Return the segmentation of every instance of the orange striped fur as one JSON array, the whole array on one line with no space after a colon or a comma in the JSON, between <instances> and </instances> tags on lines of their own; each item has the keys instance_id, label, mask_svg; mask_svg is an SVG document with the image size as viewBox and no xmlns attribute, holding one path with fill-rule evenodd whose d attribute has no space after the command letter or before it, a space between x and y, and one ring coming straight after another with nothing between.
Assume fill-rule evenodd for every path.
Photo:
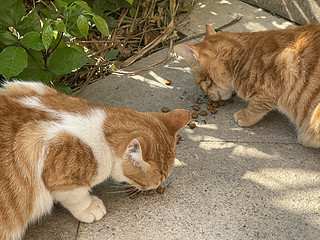
<instances>
[{"instance_id":1,"label":"orange striped fur","mask_svg":"<svg viewBox=\"0 0 320 240\"><path fill-rule=\"evenodd\" d=\"M40 83L14 81L6 84L0 90L0 240L12 240L21 239L29 223L50 212L54 201L58 201L64 206L79 220L88 223L101 219L107 212L102 201L89 193L91 188L110 177L118 181L125 181L142 190L155 188L168 177L172 169L175 155L175 141L176 133L190 121L190 113L185 110L175 110L167 114L138 112L130 109L101 106L93 106L83 99L67 96Z\"/></svg>"},{"instance_id":2,"label":"orange striped fur","mask_svg":"<svg viewBox=\"0 0 320 240\"><path fill-rule=\"evenodd\" d=\"M213 100L225 100L230 97L233 91L249 103L247 109L243 109L235 113L234 120L241 126L251 126L258 122L266 113L274 109L278 109L289 117L296 126L298 131L298 141L305 146L319 148L320 144L320 51L320 24L311 24L303 26L290 28L282 30L276 30L248 33L216 33L211 27L207 25L205 40L195 45L179 44L174 50L191 64L196 83Z\"/></svg>"}]
</instances>

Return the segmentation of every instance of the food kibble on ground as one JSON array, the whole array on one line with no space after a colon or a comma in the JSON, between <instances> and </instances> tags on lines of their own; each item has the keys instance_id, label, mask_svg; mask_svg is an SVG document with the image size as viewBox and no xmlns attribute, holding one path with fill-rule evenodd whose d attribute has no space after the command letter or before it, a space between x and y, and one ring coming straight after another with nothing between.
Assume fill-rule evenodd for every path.
<instances>
[{"instance_id":1,"label":"food kibble on ground","mask_svg":"<svg viewBox=\"0 0 320 240\"><path fill-rule=\"evenodd\" d=\"M164 193L165 189L166 188L160 186L156 189L157 193L162 194Z\"/></svg>"},{"instance_id":2,"label":"food kibble on ground","mask_svg":"<svg viewBox=\"0 0 320 240\"><path fill-rule=\"evenodd\" d=\"M204 110L202 110L202 112L201 110L199 114L202 116L206 116L207 114L208 113Z\"/></svg>"},{"instance_id":3,"label":"food kibble on ground","mask_svg":"<svg viewBox=\"0 0 320 240\"><path fill-rule=\"evenodd\" d=\"M200 106L196 104L193 106L193 108L195 111L199 111L200 110Z\"/></svg>"},{"instance_id":4,"label":"food kibble on ground","mask_svg":"<svg viewBox=\"0 0 320 240\"><path fill-rule=\"evenodd\" d=\"M192 118L198 118L198 113L194 112L192 114Z\"/></svg>"},{"instance_id":5,"label":"food kibble on ground","mask_svg":"<svg viewBox=\"0 0 320 240\"><path fill-rule=\"evenodd\" d=\"M181 135L177 134L176 139L176 144L180 144L179 143L181 139Z\"/></svg>"},{"instance_id":6,"label":"food kibble on ground","mask_svg":"<svg viewBox=\"0 0 320 240\"><path fill-rule=\"evenodd\" d=\"M208 105L207 109L209 110L213 110L215 108L211 105Z\"/></svg>"},{"instance_id":7,"label":"food kibble on ground","mask_svg":"<svg viewBox=\"0 0 320 240\"><path fill-rule=\"evenodd\" d=\"M228 100L229 103L233 103L234 101L235 100L231 98L229 99Z\"/></svg>"},{"instance_id":8,"label":"food kibble on ground","mask_svg":"<svg viewBox=\"0 0 320 240\"><path fill-rule=\"evenodd\" d=\"M150 195L150 190L145 190L141 192L142 194L142 195L146 196Z\"/></svg>"},{"instance_id":9,"label":"food kibble on ground","mask_svg":"<svg viewBox=\"0 0 320 240\"><path fill-rule=\"evenodd\" d=\"M167 108L166 106L162 108L162 111L165 113L169 112L168 106Z\"/></svg>"},{"instance_id":10,"label":"food kibble on ground","mask_svg":"<svg viewBox=\"0 0 320 240\"><path fill-rule=\"evenodd\" d=\"M218 102L214 102L213 101L212 106L215 108L219 107L219 103Z\"/></svg>"},{"instance_id":11,"label":"food kibble on ground","mask_svg":"<svg viewBox=\"0 0 320 240\"><path fill-rule=\"evenodd\" d=\"M212 109L211 111L210 109L210 113L215 114L217 113L217 110L216 109Z\"/></svg>"},{"instance_id":12,"label":"food kibble on ground","mask_svg":"<svg viewBox=\"0 0 320 240\"><path fill-rule=\"evenodd\" d=\"M219 106L224 106L225 104L225 102L224 101L220 101L218 102Z\"/></svg>"},{"instance_id":13,"label":"food kibble on ground","mask_svg":"<svg viewBox=\"0 0 320 240\"><path fill-rule=\"evenodd\" d=\"M167 85L171 85L171 81L169 80L165 80L165 84Z\"/></svg>"},{"instance_id":14,"label":"food kibble on ground","mask_svg":"<svg viewBox=\"0 0 320 240\"><path fill-rule=\"evenodd\" d=\"M196 123L194 122L190 122L189 125L190 128L192 129L196 127Z\"/></svg>"}]
</instances>

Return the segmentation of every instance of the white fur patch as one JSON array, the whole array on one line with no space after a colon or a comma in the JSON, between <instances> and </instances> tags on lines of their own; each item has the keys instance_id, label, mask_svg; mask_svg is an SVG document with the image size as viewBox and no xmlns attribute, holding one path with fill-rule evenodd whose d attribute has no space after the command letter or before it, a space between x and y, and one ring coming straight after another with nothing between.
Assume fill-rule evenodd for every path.
<instances>
[{"instance_id":1,"label":"white fur patch","mask_svg":"<svg viewBox=\"0 0 320 240\"><path fill-rule=\"evenodd\" d=\"M16 80L11 82L6 82L3 86L6 88L10 88L15 87L19 88L21 86L29 88L36 91L37 93L41 95L46 93L47 91L47 85L46 87L43 83L37 82L25 82Z\"/></svg>"},{"instance_id":2,"label":"white fur patch","mask_svg":"<svg viewBox=\"0 0 320 240\"><path fill-rule=\"evenodd\" d=\"M89 114L75 114L62 111L57 111L49 108L42 103L40 99L35 96L19 99L17 100L21 105L32 108L44 111L54 117L60 119L56 121L45 122L45 126L42 126L45 130L47 134L46 140L49 140L55 137L60 131L65 131L77 137L90 147L98 164L98 173L96 178L91 185L95 185L105 180L111 173L114 156L105 138L102 127L106 117L106 113L101 109L92 109ZM43 163L39 162L39 166L41 167L41 174L42 172ZM40 160L44 160L45 158Z\"/></svg>"}]
</instances>

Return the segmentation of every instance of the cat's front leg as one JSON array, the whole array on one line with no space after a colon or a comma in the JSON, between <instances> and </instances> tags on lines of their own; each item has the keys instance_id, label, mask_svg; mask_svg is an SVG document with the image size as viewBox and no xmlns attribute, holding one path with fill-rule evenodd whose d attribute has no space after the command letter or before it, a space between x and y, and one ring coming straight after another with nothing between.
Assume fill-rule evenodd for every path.
<instances>
[{"instance_id":1,"label":"cat's front leg","mask_svg":"<svg viewBox=\"0 0 320 240\"><path fill-rule=\"evenodd\" d=\"M52 193L55 200L59 202L71 212L75 218L76 218L80 221L87 223L92 223L93 221L97 221L101 219L106 213L106 209L102 201L97 197L89 193L89 188L85 187L81 187L74 190L68 191L56 191Z\"/></svg>"},{"instance_id":2,"label":"cat's front leg","mask_svg":"<svg viewBox=\"0 0 320 240\"><path fill-rule=\"evenodd\" d=\"M234 114L234 118L235 122L237 122L239 126L243 127L247 127L251 126L255 124L266 114L271 110L275 108L275 105L270 102L256 101L250 101L247 109L242 109L237 112Z\"/></svg>"}]
</instances>

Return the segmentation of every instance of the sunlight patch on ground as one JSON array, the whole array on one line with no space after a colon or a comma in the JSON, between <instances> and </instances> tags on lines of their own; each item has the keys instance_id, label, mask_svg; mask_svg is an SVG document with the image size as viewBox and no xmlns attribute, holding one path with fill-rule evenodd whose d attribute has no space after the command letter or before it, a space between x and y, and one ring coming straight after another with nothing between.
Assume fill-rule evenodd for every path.
<instances>
[{"instance_id":1,"label":"sunlight patch on ground","mask_svg":"<svg viewBox=\"0 0 320 240\"><path fill-rule=\"evenodd\" d=\"M164 79L152 71L149 72L149 74L155 79L153 80L149 79L145 77L137 75L129 76L128 77L132 78L139 81L148 83L151 86L149 87L161 88L170 89L174 88L172 86L168 86L164 84Z\"/></svg>"},{"instance_id":2,"label":"sunlight patch on ground","mask_svg":"<svg viewBox=\"0 0 320 240\"><path fill-rule=\"evenodd\" d=\"M267 28L260 23L254 22L250 22L245 24L244 24L247 29L251 31L263 31L268 30Z\"/></svg>"},{"instance_id":3,"label":"sunlight patch on ground","mask_svg":"<svg viewBox=\"0 0 320 240\"><path fill-rule=\"evenodd\" d=\"M280 168L274 169L270 169L266 168L261 170L257 172L247 172L242 178L247 179L273 190L280 190L300 188L308 187L312 186L316 186L320 187L320 172L309 172L299 169L284 169Z\"/></svg>"},{"instance_id":4,"label":"sunlight patch on ground","mask_svg":"<svg viewBox=\"0 0 320 240\"><path fill-rule=\"evenodd\" d=\"M258 150L259 149L244 146L240 145L237 145L233 150L231 154L231 156L242 157L248 157L248 156L261 159L272 159L275 157L271 155L270 155Z\"/></svg>"},{"instance_id":5,"label":"sunlight patch on ground","mask_svg":"<svg viewBox=\"0 0 320 240\"><path fill-rule=\"evenodd\" d=\"M290 168L290 169L277 168L273 169L268 168L255 172L247 172L242 179L246 179L263 186L271 190L271 199L270 203L277 208L296 214L302 215L307 222L317 227L320 227L320 173L308 170Z\"/></svg>"},{"instance_id":6,"label":"sunlight patch on ground","mask_svg":"<svg viewBox=\"0 0 320 240\"><path fill-rule=\"evenodd\" d=\"M218 3L222 4L226 4L231 5L231 2L227 0L222 0L219 2Z\"/></svg>"},{"instance_id":7,"label":"sunlight patch on ground","mask_svg":"<svg viewBox=\"0 0 320 240\"><path fill-rule=\"evenodd\" d=\"M204 4L201 2L198 3L198 4L200 8L205 8L206 6L206 4Z\"/></svg>"},{"instance_id":8,"label":"sunlight patch on ground","mask_svg":"<svg viewBox=\"0 0 320 240\"><path fill-rule=\"evenodd\" d=\"M237 145L235 143L229 142L213 142L209 141L211 142L200 142L199 145L200 148L205 150L220 149L233 148Z\"/></svg>"},{"instance_id":9,"label":"sunlight patch on ground","mask_svg":"<svg viewBox=\"0 0 320 240\"><path fill-rule=\"evenodd\" d=\"M284 29L290 27L290 26L294 26L292 23L288 22L284 22L280 24L275 21L272 21L272 24L276 27L280 29Z\"/></svg>"}]
</instances>

